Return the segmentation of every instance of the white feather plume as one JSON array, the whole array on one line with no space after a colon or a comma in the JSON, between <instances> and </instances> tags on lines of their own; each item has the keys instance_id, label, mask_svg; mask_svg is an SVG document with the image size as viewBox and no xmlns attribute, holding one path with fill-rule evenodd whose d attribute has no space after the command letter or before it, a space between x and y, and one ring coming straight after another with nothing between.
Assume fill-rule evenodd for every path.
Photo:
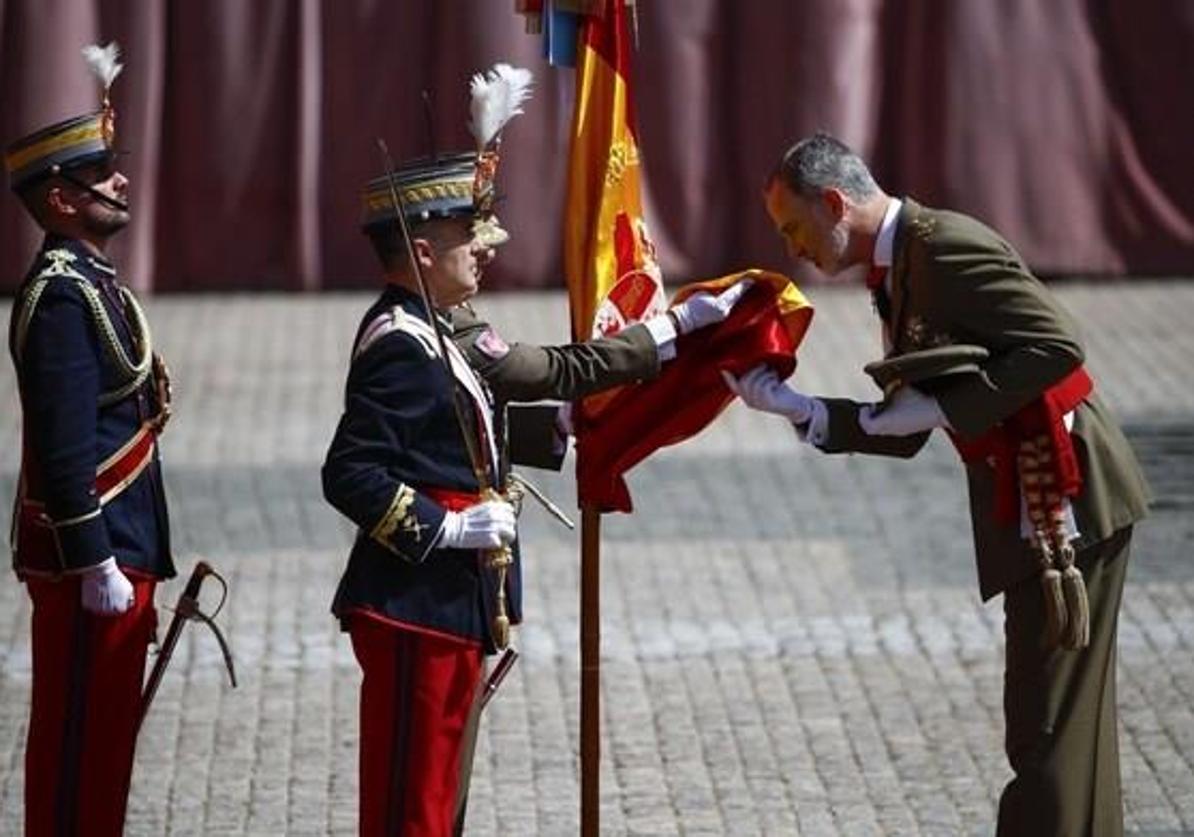
<instances>
[{"instance_id":1,"label":"white feather plume","mask_svg":"<svg viewBox=\"0 0 1194 837\"><path fill-rule=\"evenodd\" d=\"M470 130L478 145L478 150L484 150L499 134L508 121L514 116L523 112L521 106L530 96L533 76L530 70L499 63L486 73L478 73L473 76L470 85L471 100L470 109L471 119Z\"/></svg>"},{"instance_id":2,"label":"white feather plume","mask_svg":"<svg viewBox=\"0 0 1194 837\"><path fill-rule=\"evenodd\" d=\"M106 46L90 45L83 48L82 53L87 65L99 80L106 92L124 67L119 61L120 55L119 45L113 41Z\"/></svg>"}]
</instances>

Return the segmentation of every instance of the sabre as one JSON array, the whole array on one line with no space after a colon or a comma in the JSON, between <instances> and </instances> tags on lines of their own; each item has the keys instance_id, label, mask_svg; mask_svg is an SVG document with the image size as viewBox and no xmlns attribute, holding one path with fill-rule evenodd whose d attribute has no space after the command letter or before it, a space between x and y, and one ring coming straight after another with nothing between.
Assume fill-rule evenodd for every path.
<instances>
[{"instance_id":1,"label":"sabre","mask_svg":"<svg viewBox=\"0 0 1194 837\"><path fill-rule=\"evenodd\" d=\"M505 651L486 679L482 693L479 698L480 709L484 709L495 695L502 682L512 668L519 656L518 652L511 648Z\"/></svg>"},{"instance_id":2,"label":"sabre","mask_svg":"<svg viewBox=\"0 0 1194 837\"><path fill-rule=\"evenodd\" d=\"M379 136L377 142L381 154L389 194L397 216L398 224L428 322L436 336L440 357L452 389L452 400L457 423L464 439L473 472L484 501L501 499L482 453L478 447L476 438L470 433L459 384L452 370L445 337L437 324L435 307L413 246L413 238L406 216L405 202L396 184L396 177L388 146ZM513 554L508 545L498 549L485 551L487 565L497 572L497 612L493 621L494 643L501 650L509 645L509 618L507 612L505 582L507 568L513 563Z\"/></svg>"},{"instance_id":3,"label":"sabre","mask_svg":"<svg viewBox=\"0 0 1194 837\"><path fill-rule=\"evenodd\" d=\"M511 485L511 491L517 490L524 491L541 504L543 508L569 530L575 530L575 524L561 508L553 502L543 491L533 484L530 480L518 473L510 473L509 478Z\"/></svg>"},{"instance_id":4,"label":"sabre","mask_svg":"<svg viewBox=\"0 0 1194 837\"><path fill-rule=\"evenodd\" d=\"M456 797L453 834L458 837L463 834L464 819L477 735L481 714L496 693L498 688L520 655L514 648L507 648L492 669L474 700L469 713L463 736L462 752L466 755L460 759L461 775Z\"/></svg>"},{"instance_id":5,"label":"sabre","mask_svg":"<svg viewBox=\"0 0 1194 837\"><path fill-rule=\"evenodd\" d=\"M178 599L165 639L160 646L156 660L143 690L137 726L138 731L142 725L187 621L198 621L208 626L215 636L220 647L232 687L236 689L237 683L232 655L223 634L213 620L222 608L227 597L227 582L207 562L201 560L196 565ZM199 608L199 593L204 580L210 576L215 578L222 587L221 599L212 615L204 614Z\"/></svg>"}]
</instances>

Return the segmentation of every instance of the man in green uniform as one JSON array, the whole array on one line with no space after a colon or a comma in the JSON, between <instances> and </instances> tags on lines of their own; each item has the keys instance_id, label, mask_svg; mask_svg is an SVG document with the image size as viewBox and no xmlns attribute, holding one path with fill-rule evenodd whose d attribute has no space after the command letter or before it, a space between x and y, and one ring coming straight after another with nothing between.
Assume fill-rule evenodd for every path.
<instances>
[{"instance_id":1,"label":"man in green uniform","mask_svg":"<svg viewBox=\"0 0 1194 837\"><path fill-rule=\"evenodd\" d=\"M935 427L949 432L965 462L982 598L1004 593L1006 652L1005 696L1006 752L1015 776L1002 792L998 820L999 835L1120 835L1122 830L1114 667L1117 620L1133 524L1145 516L1149 492L1135 457L1082 367L1083 351L1070 317L1000 235L970 217L890 197L878 187L864 162L839 140L817 133L787 150L765 188L766 208L793 258L810 260L831 276L853 266L865 267L883 329L884 352L892 364L914 353L967 343L987 358L973 372L937 378L931 386L895 386L881 404L805 396L762 367L728 383L750 407L787 416L801 439L828 453L859 452L902 457L915 456Z\"/></svg>"}]
</instances>

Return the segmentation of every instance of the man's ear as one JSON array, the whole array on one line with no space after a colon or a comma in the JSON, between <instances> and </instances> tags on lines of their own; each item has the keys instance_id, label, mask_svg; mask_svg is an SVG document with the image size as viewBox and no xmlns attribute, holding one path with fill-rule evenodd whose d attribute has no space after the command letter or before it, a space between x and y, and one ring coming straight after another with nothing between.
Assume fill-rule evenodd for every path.
<instances>
[{"instance_id":1,"label":"man's ear","mask_svg":"<svg viewBox=\"0 0 1194 837\"><path fill-rule=\"evenodd\" d=\"M844 216L846 211L847 203L845 194L840 190L832 187L828 187L821 193L822 200L835 222L840 221Z\"/></svg>"},{"instance_id":2,"label":"man's ear","mask_svg":"<svg viewBox=\"0 0 1194 837\"><path fill-rule=\"evenodd\" d=\"M70 201L66 197L60 187L56 186L51 186L46 191L44 200L46 205L50 211L65 216L72 216L78 213L78 208Z\"/></svg>"},{"instance_id":3,"label":"man's ear","mask_svg":"<svg viewBox=\"0 0 1194 837\"><path fill-rule=\"evenodd\" d=\"M434 246L430 241L425 238L413 238L412 242L414 249L414 253L421 268L427 269L434 265L436 255Z\"/></svg>"}]
</instances>

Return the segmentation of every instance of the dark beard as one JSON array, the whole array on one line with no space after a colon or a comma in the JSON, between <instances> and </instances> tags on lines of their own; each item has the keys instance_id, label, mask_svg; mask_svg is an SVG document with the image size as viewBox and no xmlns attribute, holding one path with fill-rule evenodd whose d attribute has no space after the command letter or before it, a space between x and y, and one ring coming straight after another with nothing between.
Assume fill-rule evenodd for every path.
<instances>
[{"instance_id":1,"label":"dark beard","mask_svg":"<svg viewBox=\"0 0 1194 837\"><path fill-rule=\"evenodd\" d=\"M106 238L122 230L130 221L129 213L115 210L105 209L101 213L91 214L85 214L82 219L84 227L90 232Z\"/></svg>"}]
</instances>

